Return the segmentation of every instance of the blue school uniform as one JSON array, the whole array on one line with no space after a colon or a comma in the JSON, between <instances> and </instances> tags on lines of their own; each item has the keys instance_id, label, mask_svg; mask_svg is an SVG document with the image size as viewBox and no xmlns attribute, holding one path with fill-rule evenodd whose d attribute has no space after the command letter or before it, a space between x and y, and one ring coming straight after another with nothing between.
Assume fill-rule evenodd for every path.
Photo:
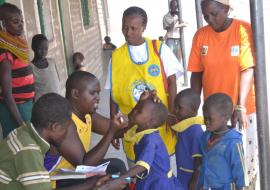
<instances>
[{"instance_id":1,"label":"blue school uniform","mask_svg":"<svg viewBox=\"0 0 270 190\"><path fill-rule=\"evenodd\" d=\"M180 182L176 178L173 174L170 165L170 158L165 145L159 134L159 131L156 129L150 129L135 134L132 138L136 139L134 148L136 165L144 166L147 170L141 174L137 176L138 179L136 183L136 190L182 190L182 186ZM137 127L135 125L135 132Z\"/></svg>"},{"instance_id":2,"label":"blue school uniform","mask_svg":"<svg viewBox=\"0 0 270 190\"><path fill-rule=\"evenodd\" d=\"M203 132L201 125L205 123L204 122L203 117L199 116L195 117L192 117L184 120L180 122L173 126L171 128L177 132L177 142L175 150L176 157L177 173L177 178L182 184L185 190L188 190L188 186L193 174L194 170L194 158L198 157L202 157L201 151L200 148L200 139Z\"/></svg>"},{"instance_id":3,"label":"blue school uniform","mask_svg":"<svg viewBox=\"0 0 270 190\"><path fill-rule=\"evenodd\" d=\"M205 189L218 190L229 190L243 187L247 185L247 179L244 162L244 155L242 143L242 135L234 129L231 129L223 135L215 144L210 147L208 146L208 142L212 134L212 133L207 131L202 135L201 142L201 147L203 155L200 177L200 186Z\"/></svg>"}]
</instances>

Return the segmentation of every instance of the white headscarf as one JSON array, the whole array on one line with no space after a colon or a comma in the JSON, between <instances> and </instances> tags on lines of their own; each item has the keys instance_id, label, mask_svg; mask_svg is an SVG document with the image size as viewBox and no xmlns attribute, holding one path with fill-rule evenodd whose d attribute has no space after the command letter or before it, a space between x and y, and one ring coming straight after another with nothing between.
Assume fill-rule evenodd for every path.
<instances>
[{"instance_id":1,"label":"white headscarf","mask_svg":"<svg viewBox=\"0 0 270 190\"><path fill-rule=\"evenodd\" d=\"M220 3L226 5L230 6L230 0L215 0L215 1Z\"/></svg>"}]
</instances>

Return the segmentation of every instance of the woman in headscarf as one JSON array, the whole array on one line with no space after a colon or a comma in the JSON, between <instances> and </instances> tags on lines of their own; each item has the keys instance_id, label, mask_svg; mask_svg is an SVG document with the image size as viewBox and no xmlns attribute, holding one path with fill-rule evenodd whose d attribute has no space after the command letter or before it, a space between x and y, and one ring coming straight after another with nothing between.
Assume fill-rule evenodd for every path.
<instances>
[{"instance_id":1,"label":"woman in headscarf","mask_svg":"<svg viewBox=\"0 0 270 190\"><path fill-rule=\"evenodd\" d=\"M258 157L257 132L255 108L255 95L253 85L253 77L255 62L253 55L253 44L251 27L249 23L236 19L230 18L229 15L231 8L229 0L203 0L201 4L203 16L208 25L198 30L193 39L193 43L189 60L188 70L192 72L191 79L191 87L199 93L203 90L204 99L214 93L220 92L225 93L230 96L234 104L234 110L231 124L235 127L237 123L243 134L243 140L246 156L246 171L249 175L250 182L255 182L258 163L257 164Z\"/></svg>"}]
</instances>

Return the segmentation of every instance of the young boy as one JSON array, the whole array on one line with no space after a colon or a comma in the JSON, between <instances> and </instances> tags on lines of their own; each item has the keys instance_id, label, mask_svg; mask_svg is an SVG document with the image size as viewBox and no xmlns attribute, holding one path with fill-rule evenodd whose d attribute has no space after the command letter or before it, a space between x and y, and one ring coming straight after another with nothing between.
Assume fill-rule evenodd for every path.
<instances>
[{"instance_id":1,"label":"young boy","mask_svg":"<svg viewBox=\"0 0 270 190\"><path fill-rule=\"evenodd\" d=\"M147 99L139 101L135 108L131 118L133 124L135 124L128 133L125 134L127 139L129 139L130 142L135 143L134 149L135 155L135 166L131 168L128 172L119 178L132 177L137 177L136 190L144 190L148 189L155 190L171 190L182 189L180 182L175 178L170 167L170 159L165 145L159 134L158 127L165 123L168 113L167 109L163 103L155 103L152 98L147 98Z\"/></svg>"},{"instance_id":2,"label":"young boy","mask_svg":"<svg viewBox=\"0 0 270 190\"><path fill-rule=\"evenodd\" d=\"M234 189L241 190L245 187L247 183L246 179L247 179L244 163L244 156L242 142L242 135L234 129L231 129L227 124L228 120L230 120L233 112L233 104L231 99L228 95L221 93L217 93L208 97L205 102L203 106L203 113L207 131L202 135L201 142L201 147L203 156L202 163L200 171L200 178L199 183L201 188L206 189L217 190Z\"/></svg>"},{"instance_id":3,"label":"young boy","mask_svg":"<svg viewBox=\"0 0 270 190\"><path fill-rule=\"evenodd\" d=\"M177 178L181 181L183 185L185 190L196 189L199 175L199 167L201 163L200 139L203 132L201 126L203 123L203 117L197 116L198 111L200 104L200 97L194 90L189 88L181 91L177 95L175 99L175 112L176 116L179 121L176 125L172 126L172 129L176 131L177 135L176 154Z\"/></svg>"},{"instance_id":4,"label":"young boy","mask_svg":"<svg viewBox=\"0 0 270 190\"><path fill-rule=\"evenodd\" d=\"M109 36L105 36L104 39L105 43L103 45L103 50L113 50L117 48L112 42L111 44L111 38Z\"/></svg>"},{"instance_id":5,"label":"young boy","mask_svg":"<svg viewBox=\"0 0 270 190\"><path fill-rule=\"evenodd\" d=\"M32 39L32 43L31 47L34 52L34 57L32 61L32 66L35 79L35 101L44 94L52 92L58 93L59 95L60 91L60 79L58 74L56 65L54 60L46 57L48 53L48 49L49 43L47 37L42 34L36 34Z\"/></svg>"},{"instance_id":6,"label":"young boy","mask_svg":"<svg viewBox=\"0 0 270 190\"><path fill-rule=\"evenodd\" d=\"M57 169L63 168L70 169L82 164L87 165L97 165L102 162L112 140L117 131L125 126L125 123L120 126L115 126L112 122L110 125L110 120L103 118L95 113L100 99L99 95L100 91L100 85L98 79L91 73L84 71L78 71L71 74L66 83L66 97L70 103L72 108L72 118L77 128L71 128L68 133L67 137L61 145L58 148L52 147L46 155L45 160L45 167L53 176ZM126 171L124 163L118 159L112 159L109 168L109 173L120 172ZM88 152L91 140L91 135L92 131L104 135L100 142ZM108 126L92 125L93 114L95 118L106 120L104 122ZM70 137L71 131L78 134L79 139Z\"/></svg>"},{"instance_id":7,"label":"young boy","mask_svg":"<svg viewBox=\"0 0 270 190\"><path fill-rule=\"evenodd\" d=\"M83 54L80 52L75 52L72 57L73 71L86 71L86 69L83 65L83 63L84 59L85 59Z\"/></svg>"}]
</instances>

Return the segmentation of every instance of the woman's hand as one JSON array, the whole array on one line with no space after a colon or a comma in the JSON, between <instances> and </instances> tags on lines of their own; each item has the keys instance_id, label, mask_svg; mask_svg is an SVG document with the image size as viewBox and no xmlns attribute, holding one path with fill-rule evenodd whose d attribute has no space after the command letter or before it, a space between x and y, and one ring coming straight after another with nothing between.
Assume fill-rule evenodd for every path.
<instances>
[{"instance_id":1,"label":"woman's hand","mask_svg":"<svg viewBox=\"0 0 270 190\"><path fill-rule=\"evenodd\" d=\"M232 126L234 129L236 126L238 122L239 125L239 130L247 128L248 126L247 118L246 113L246 108L242 106L239 106L239 105L235 107L231 120Z\"/></svg>"}]
</instances>

